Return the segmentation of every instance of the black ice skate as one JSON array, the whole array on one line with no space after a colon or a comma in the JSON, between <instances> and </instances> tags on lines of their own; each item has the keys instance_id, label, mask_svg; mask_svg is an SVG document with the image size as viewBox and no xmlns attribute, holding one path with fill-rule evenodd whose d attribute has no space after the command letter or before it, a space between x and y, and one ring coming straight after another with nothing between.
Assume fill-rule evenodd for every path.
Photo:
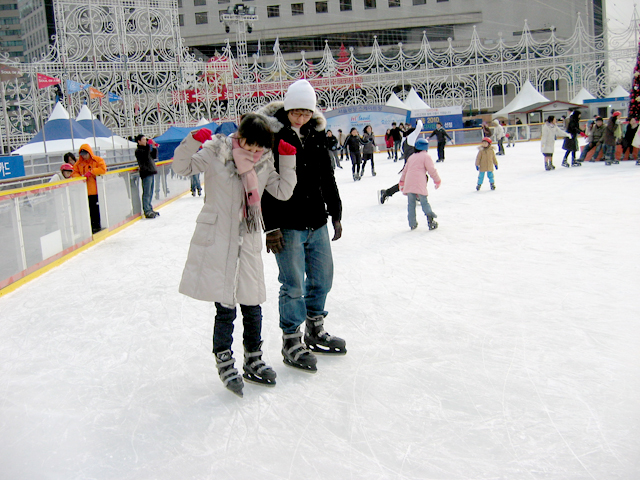
<instances>
[{"instance_id":1,"label":"black ice skate","mask_svg":"<svg viewBox=\"0 0 640 480\"><path fill-rule=\"evenodd\" d=\"M386 191L385 189L379 191L378 200L380 204L384 204L387 198Z\"/></svg>"},{"instance_id":2,"label":"black ice skate","mask_svg":"<svg viewBox=\"0 0 640 480\"><path fill-rule=\"evenodd\" d=\"M566 159L564 159L561 165L564 167L568 167L569 168L570 166Z\"/></svg>"},{"instance_id":3,"label":"black ice skate","mask_svg":"<svg viewBox=\"0 0 640 480\"><path fill-rule=\"evenodd\" d=\"M476 189L478 192L481 188L481 185L479 184L477 186L476 184Z\"/></svg>"},{"instance_id":4,"label":"black ice skate","mask_svg":"<svg viewBox=\"0 0 640 480\"><path fill-rule=\"evenodd\" d=\"M248 381L254 383L269 386L275 386L277 376L275 371L263 361L261 357L263 352L261 350L262 342L260 342L257 350L253 352L248 352L245 348L244 357L244 363L243 367L244 371L243 378Z\"/></svg>"},{"instance_id":5,"label":"black ice skate","mask_svg":"<svg viewBox=\"0 0 640 480\"><path fill-rule=\"evenodd\" d=\"M495 190L496 187L494 183L490 184L490 186L491 190Z\"/></svg>"},{"instance_id":6,"label":"black ice skate","mask_svg":"<svg viewBox=\"0 0 640 480\"><path fill-rule=\"evenodd\" d=\"M341 355L346 354L346 343L343 339L329 335L323 328L324 318L323 314L315 317L307 316L306 321L305 342L309 349L315 353Z\"/></svg>"},{"instance_id":7,"label":"black ice skate","mask_svg":"<svg viewBox=\"0 0 640 480\"><path fill-rule=\"evenodd\" d=\"M303 335L298 326L295 333L291 334L283 333L283 345L282 352L285 365L312 373L316 373L317 369L316 365L317 361L315 356L301 341Z\"/></svg>"},{"instance_id":8,"label":"black ice skate","mask_svg":"<svg viewBox=\"0 0 640 480\"><path fill-rule=\"evenodd\" d=\"M243 391L244 383L238 372L234 367L235 358L233 358L231 350L227 350L215 354L218 372L220 377L226 388L238 396L243 397Z\"/></svg>"},{"instance_id":9,"label":"black ice skate","mask_svg":"<svg viewBox=\"0 0 640 480\"><path fill-rule=\"evenodd\" d=\"M438 228L438 224L433 217L429 216L427 216L428 226L429 230L434 230Z\"/></svg>"},{"instance_id":10,"label":"black ice skate","mask_svg":"<svg viewBox=\"0 0 640 480\"><path fill-rule=\"evenodd\" d=\"M581 163L575 160L574 160L571 162L571 166L574 167L578 166L578 167L582 165Z\"/></svg>"}]
</instances>

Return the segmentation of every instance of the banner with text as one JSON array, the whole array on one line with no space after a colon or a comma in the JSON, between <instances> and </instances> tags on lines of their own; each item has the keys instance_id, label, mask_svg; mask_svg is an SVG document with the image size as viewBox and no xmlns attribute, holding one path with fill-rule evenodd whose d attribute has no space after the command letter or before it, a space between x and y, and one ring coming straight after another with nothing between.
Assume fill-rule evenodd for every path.
<instances>
[{"instance_id":1,"label":"banner with text","mask_svg":"<svg viewBox=\"0 0 640 480\"><path fill-rule=\"evenodd\" d=\"M23 156L6 156L0 157L0 180L12 178L16 178L25 176L25 172Z\"/></svg>"},{"instance_id":2,"label":"banner with text","mask_svg":"<svg viewBox=\"0 0 640 480\"><path fill-rule=\"evenodd\" d=\"M57 78L48 76L40 73L37 73L37 78L38 88L40 89L44 88L61 83L61 80Z\"/></svg>"},{"instance_id":3,"label":"banner with text","mask_svg":"<svg viewBox=\"0 0 640 480\"><path fill-rule=\"evenodd\" d=\"M462 106L453 106L449 107L415 110L411 111L411 115L410 122L412 126L416 125L418 119L421 119L423 123L423 131L429 132L435 129L438 122L442 124L445 129L463 129L462 112Z\"/></svg>"},{"instance_id":4,"label":"banner with text","mask_svg":"<svg viewBox=\"0 0 640 480\"><path fill-rule=\"evenodd\" d=\"M376 136L376 145L386 149L384 137L386 130L391 128L391 124L395 122L398 124L407 122L408 111L403 109L381 105L356 105L358 106L341 107L324 113L327 120L327 130L331 130L334 136L338 137L338 129L342 130L343 134L349 135L351 128L356 128L359 135L362 135L364 127L371 124L373 132Z\"/></svg>"}]
</instances>

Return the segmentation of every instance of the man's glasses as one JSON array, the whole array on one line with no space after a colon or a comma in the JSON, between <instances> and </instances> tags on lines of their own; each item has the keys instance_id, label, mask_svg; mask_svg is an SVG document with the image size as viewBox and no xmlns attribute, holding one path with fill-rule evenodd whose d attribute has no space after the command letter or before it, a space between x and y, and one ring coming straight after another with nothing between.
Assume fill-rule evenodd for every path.
<instances>
[{"instance_id":1,"label":"man's glasses","mask_svg":"<svg viewBox=\"0 0 640 480\"><path fill-rule=\"evenodd\" d=\"M313 112L306 110L291 110L289 113L295 118L301 118L299 117L307 118L311 118L313 114Z\"/></svg>"}]
</instances>

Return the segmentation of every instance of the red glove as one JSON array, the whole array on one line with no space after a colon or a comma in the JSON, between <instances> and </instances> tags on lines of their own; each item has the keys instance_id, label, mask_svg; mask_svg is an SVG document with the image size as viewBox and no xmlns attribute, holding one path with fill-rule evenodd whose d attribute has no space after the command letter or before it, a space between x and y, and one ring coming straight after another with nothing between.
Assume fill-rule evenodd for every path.
<instances>
[{"instance_id":1,"label":"red glove","mask_svg":"<svg viewBox=\"0 0 640 480\"><path fill-rule=\"evenodd\" d=\"M442 182L437 182L439 183L435 183L435 188L438 189L440 187L441 183Z\"/></svg>"},{"instance_id":2,"label":"red glove","mask_svg":"<svg viewBox=\"0 0 640 480\"><path fill-rule=\"evenodd\" d=\"M84 175L87 179L91 178L93 175L91 171L87 171Z\"/></svg>"},{"instance_id":3,"label":"red glove","mask_svg":"<svg viewBox=\"0 0 640 480\"><path fill-rule=\"evenodd\" d=\"M580 136L585 137L586 137L588 136L584 133L586 132L580 132Z\"/></svg>"},{"instance_id":4,"label":"red glove","mask_svg":"<svg viewBox=\"0 0 640 480\"><path fill-rule=\"evenodd\" d=\"M202 128L195 133L192 134L192 135L194 139L201 143L203 143L207 141L212 139L212 131L206 128Z\"/></svg>"},{"instance_id":5,"label":"red glove","mask_svg":"<svg viewBox=\"0 0 640 480\"><path fill-rule=\"evenodd\" d=\"M278 147L278 153L281 155L296 155L297 151L296 147L288 143L283 140L280 140Z\"/></svg>"},{"instance_id":6,"label":"red glove","mask_svg":"<svg viewBox=\"0 0 640 480\"><path fill-rule=\"evenodd\" d=\"M148 143L151 146L158 147L158 145L154 140L150 139L149 138Z\"/></svg>"}]
</instances>

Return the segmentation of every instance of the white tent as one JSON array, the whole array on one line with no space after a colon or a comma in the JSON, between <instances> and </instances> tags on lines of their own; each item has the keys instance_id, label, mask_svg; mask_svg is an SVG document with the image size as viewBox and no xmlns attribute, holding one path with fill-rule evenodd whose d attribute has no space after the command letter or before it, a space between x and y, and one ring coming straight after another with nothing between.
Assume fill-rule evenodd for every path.
<instances>
[{"instance_id":1,"label":"white tent","mask_svg":"<svg viewBox=\"0 0 640 480\"><path fill-rule=\"evenodd\" d=\"M95 136L97 145L103 150L124 149L136 148L137 147L136 143L130 141L120 136L116 135L98 119L92 113L86 105L83 105L76 119L77 122Z\"/></svg>"},{"instance_id":2,"label":"white tent","mask_svg":"<svg viewBox=\"0 0 640 480\"><path fill-rule=\"evenodd\" d=\"M608 96L608 98L612 98L629 97L629 92L625 90L622 86L618 85L617 85Z\"/></svg>"},{"instance_id":3,"label":"white tent","mask_svg":"<svg viewBox=\"0 0 640 480\"><path fill-rule=\"evenodd\" d=\"M202 126L207 125L212 122L205 119L206 118L201 118L197 124L196 123L196 127L198 127Z\"/></svg>"},{"instance_id":4,"label":"white tent","mask_svg":"<svg viewBox=\"0 0 640 480\"><path fill-rule=\"evenodd\" d=\"M579 104L583 104L585 99L586 100L595 99L595 97L583 87L570 101L570 103Z\"/></svg>"},{"instance_id":5,"label":"white tent","mask_svg":"<svg viewBox=\"0 0 640 480\"><path fill-rule=\"evenodd\" d=\"M402 101L395 93L392 93L385 105L390 107L394 107L403 109L407 110L408 108Z\"/></svg>"},{"instance_id":6,"label":"white tent","mask_svg":"<svg viewBox=\"0 0 640 480\"><path fill-rule=\"evenodd\" d=\"M412 87L404 102L408 110L415 110L430 109L430 106L423 101L413 87Z\"/></svg>"},{"instance_id":7,"label":"white tent","mask_svg":"<svg viewBox=\"0 0 640 480\"><path fill-rule=\"evenodd\" d=\"M517 95L509 104L499 111L491 115L494 119L498 117L506 117L509 113L520 110L537 103L545 102L549 102L549 100L537 91L530 82L531 81L527 80Z\"/></svg>"}]
</instances>

